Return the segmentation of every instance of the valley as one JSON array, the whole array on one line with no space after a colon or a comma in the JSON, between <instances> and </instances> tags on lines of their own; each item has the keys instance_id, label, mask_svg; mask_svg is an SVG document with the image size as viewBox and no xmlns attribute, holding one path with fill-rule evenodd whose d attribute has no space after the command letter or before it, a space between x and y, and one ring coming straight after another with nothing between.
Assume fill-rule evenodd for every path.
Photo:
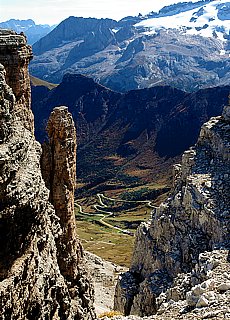
<instances>
[{"instance_id":1,"label":"valley","mask_svg":"<svg viewBox=\"0 0 230 320\"><path fill-rule=\"evenodd\" d=\"M92 15L80 15L81 9L88 4L87 13L96 2L85 0L82 6L77 2L68 3L63 10L63 1L37 1L35 13L45 7L51 18L59 19L55 15L62 6L62 16L71 8L71 14L56 25L38 24L30 17L23 20L12 17L0 24L0 295L0 318L4 320L41 320L45 319L66 320L169 320L173 319L190 320L208 319L223 320L230 318L230 179L230 0L164 0L160 3L153 3L153 11L127 16L116 21L112 0L98 1ZM96 9L104 10L109 1L111 5L109 16L95 16ZM25 11L35 5L31 2L26 8L22 0L18 12ZM142 1L141 8L147 4Z\"/></svg>"},{"instance_id":2,"label":"valley","mask_svg":"<svg viewBox=\"0 0 230 320\"><path fill-rule=\"evenodd\" d=\"M79 231L79 236L86 250L96 254L106 260L121 266L129 267L130 262L133 249L135 232L138 227L143 221L147 221L150 217L151 213L157 204L167 197L167 193L164 193L152 200L136 200L142 198L149 198L150 190L156 191L156 186L144 185L146 186L131 189L127 188L119 192L113 191L107 191L106 194L110 194L110 198L101 193L85 198L75 200L75 210L77 227ZM159 195L163 191L159 189Z\"/></svg>"},{"instance_id":3,"label":"valley","mask_svg":"<svg viewBox=\"0 0 230 320\"><path fill-rule=\"evenodd\" d=\"M77 130L77 181L79 185L76 191L76 197L80 198L111 190L124 190L128 188L137 188L146 184L163 188L171 185L172 165L180 159L182 152L191 146L197 139L201 125L212 116L218 115L222 112L223 106L227 103L230 87L224 86L200 90L194 93L189 93L167 86L163 86L130 91L124 94L115 92L97 83L90 78L80 75L66 74L61 84L50 90L44 86L32 86L32 109L35 116L35 135L42 144L46 139L45 128L49 114L55 105L66 105L72 114ZM218 100L214 99L218 95Z\"/></svg>"},{"instance_id":4,"label":"valley","mask_svg":"<svg viewBox=\"0 0 230 320\"><path fill-rule=\"evenodd\" d=\"M165 200L172 184L172 165L181 159L181 153L196 140L203 121L211 116L218 115L227 101L230 90L229 86L206 89L190 94L168 87L157 87L131 91L125 94L120 94L98 84L91 79L84 76L67 74L60 85L55 86L50 91L45 84L41 86L32 85L32 108L35 115L35 132L38 139L42 142L46 139L45 126L49 113L55 105L67 105L73 116L77 130L77 186L75 194L75 209L78 232L85 249L109 261L122 266L129 266L133 248L134 238L130 234L134 235L140 223L149 219L152 208L147 205L150 200L154 207ZM219 100L213 99L218 94ZM102 193L102 199L97 198ZM111 201L107 199L117 199ZM102 203L108 206L104 207Z\"/></svg>"}]
</instances>

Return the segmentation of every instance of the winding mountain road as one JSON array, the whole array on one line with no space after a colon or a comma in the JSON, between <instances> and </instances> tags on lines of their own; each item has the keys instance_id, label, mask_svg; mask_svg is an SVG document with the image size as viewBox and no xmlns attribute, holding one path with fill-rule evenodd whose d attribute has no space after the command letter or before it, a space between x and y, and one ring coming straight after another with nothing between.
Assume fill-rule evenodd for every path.
<instances>
[{"instance_id":1,"label":"winding mountain road","mask_svg":"<svg viewBox=\"0 0 230 320\"><path fill-rule=\"evenodd\" d=\"M97 204L93 205L94 210L95 208L96 213L92 213L84 212L82 206L78 203L75 200L75 204L79 209L79 213L83 215L92 216L101 216L101 219L98 221L102 224L110 228L115 229L125 234L132 235L134 235L132 233L125 229L120 228L112 225L104 220L109 217L113 216L114 212L104 210L109 206L103 202L103 199L109 201L113 202L132 203L146 204L149 208L156 209L156 206L152 205L152 202L149 200L142 200L137 201L129 200L122 200L118 199L110 198L101 193L98 193L97 196L99 204Z\"/></svg>"}]
</instances>

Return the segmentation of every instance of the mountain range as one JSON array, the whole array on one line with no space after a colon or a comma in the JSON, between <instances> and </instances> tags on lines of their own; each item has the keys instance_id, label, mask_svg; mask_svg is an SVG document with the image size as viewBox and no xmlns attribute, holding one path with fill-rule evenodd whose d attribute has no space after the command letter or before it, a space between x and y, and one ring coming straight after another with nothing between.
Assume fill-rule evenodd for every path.
<instances>
[{"instance_id":1,"label":"mountain range","mask_svg":"<svg viewBox=\"0 0 230 320\"><path fill-rule=\"evenodd\" d=\"M138 320L142 319L168 320L229 319L230 293L230 237L229 205L230 201L230 105L225 105L228 101L230 86L219 86L190 93L168 86L157 86L120 93L107 88L84 75L66 73L58 86L44 82L31 76L33 108L36 120L35 133L41 142L46 141L45 126L50 138L41 146L34 137L34 120L31 108L31 87L29 81L28 65L32 57L31 47L27 43L25 35L9 30L0 30L0 103L1 107L0 128L0 290L1 294L0 309L1 319L23 319L90 320L103 319ZM79 238L90 248L116 262L118 258L128 263L128 255L134 241L132 229L136 228L141 218L142 222L135 235L135 243L129 270L121 275L122 268L115 263L110 269L98 256L90 257L84 255L84 250ZM166 201L158 203L164 196L158 192L167 191L163 184L167 179L168 167L193 143L200 131L197 143L182 155L182 162L174 166L172 189ZM126 200L99 193L106 190L117 191L123 187L126 191ZM156 204L142 186L149 179L153 192L160 194ZM82 195L80 204L75 201L76 177L85 187L76 189L76 195ZM151 215L147 221L143 221L143 214L147 215L146 206L151 207ZM114 296L114 304L109 311L103 299L112 301ZM97 193L98 203L86 195ZM134 193L128 188L131 184L137 187ZM78 152L77 147L75 123L78 131ZM78 156L78 171L76 174L76 152ZM95 265L87 271L87 264ZM116 208L110 211L110 205ZM209 121L199 126L212 116Z\"/></svg>"},{"instance_id":2,"label":"mountain range","mask_svg":"<svg viewBox=\"0 0 230 320\"><path fill-rule=\"evenodd\" d=\"M220 85L228 85L230 81L230 38L229 34L230 26L230 2L226 0L214 0L194 1L186 2L174 1L157 12L151 12L147 15L142 15L126 17L120 20L70 17L62 22L52 31L33 45L34 59L30 67L30 72L35 76L54 83L59 83L66 72L86 74L96 81L116 91L123 92L134 89L163 85L169 85L188 92L196 91L200 88L205 88Z\"/></svg>"},{"instance_id":3,"label":"mountain range","mask_svg":"<svg viewBox=\"0 0 230 320\"><path fill-rule=\"evenodd\" d=\"M27 37L28 43L32 45L33 44L39 40L51 31L55 26L51 26L47 24L43 25L39 24L38 26L32 19L23 20L15 19L11 19L3 22L0 22L0 29L11 29L17 32L18 33L23 32Z\"/></svg>"},{"instance_id":4,"label":"mountain range","mask_svg":"<svg viewBox=\"0 0 230 320\"><path fill-rule=\"evenodd\" d=\"M66 105L73 116L77 130L78 150L77 149L78 181L86 184L88 188L96 187L97 192L101 188L117 188L134 184L143 184L147 182L162 184L168 183L172 164L181 154L185 150L192 145L198 136L201 125L212 116L221 114L223 107L227 102L230 90L230 86L204 89L194 93L189 93L167 86L162 86L130 91L124 94L115 92L97 83L92 79L82 75L66 74L61 84L51 90L43 86L32 86L32 107L35 118L35 133L40 142L46 140L45 129L48 117L54 106L61 105Z\"/></svg>"}]
</instances>

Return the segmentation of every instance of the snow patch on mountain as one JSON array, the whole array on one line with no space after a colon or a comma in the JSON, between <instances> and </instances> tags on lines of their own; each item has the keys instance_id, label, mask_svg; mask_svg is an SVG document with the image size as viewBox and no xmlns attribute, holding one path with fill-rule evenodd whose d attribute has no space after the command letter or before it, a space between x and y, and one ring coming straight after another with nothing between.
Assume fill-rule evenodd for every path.
<instances>
[{"instance_id":1,"label":"snow patch on mountain","mask_svg":"<svg viewBox=\"0 0 230 320\"><path fill-rule=\"evenodd\" d=\"M218 38L223 41L226 41L227 37L229 37L230 27L230 0L216 0L208 3L206 1L197 8L190 9L187 2L186 5L189 10L172 15L171 16L170 9L167 16L160 16L152 18L148 18L136 24L135 27L139 29L144 27L146 30L145 34L154 34L157 29L178 29L186 33L191 34L200 35L204 37L213 37ZM183 4L181 4L181 8L183 8Z\"/></svg>"}]
</instances>

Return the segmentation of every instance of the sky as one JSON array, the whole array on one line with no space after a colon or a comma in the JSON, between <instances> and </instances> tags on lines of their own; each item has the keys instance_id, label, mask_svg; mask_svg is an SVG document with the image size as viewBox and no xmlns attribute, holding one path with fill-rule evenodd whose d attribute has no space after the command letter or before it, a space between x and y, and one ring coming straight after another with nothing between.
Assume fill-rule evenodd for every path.
<instances>
[{"instance_id":1,"label":"sky","mask_svg":"<svg viewBox=\"0 0 230 320\"><path fill-rule=\"evenodd\" d=\"M8 20L12 18L19 19L33 19L38 24L57 24L69 16L105 18L112 18L118 20L129 15L136 15L139 13L145 14L153 11L157 11L165 5L183 1L181 0L0 0L0 22Z\"/></svg>"}]
</instances>

